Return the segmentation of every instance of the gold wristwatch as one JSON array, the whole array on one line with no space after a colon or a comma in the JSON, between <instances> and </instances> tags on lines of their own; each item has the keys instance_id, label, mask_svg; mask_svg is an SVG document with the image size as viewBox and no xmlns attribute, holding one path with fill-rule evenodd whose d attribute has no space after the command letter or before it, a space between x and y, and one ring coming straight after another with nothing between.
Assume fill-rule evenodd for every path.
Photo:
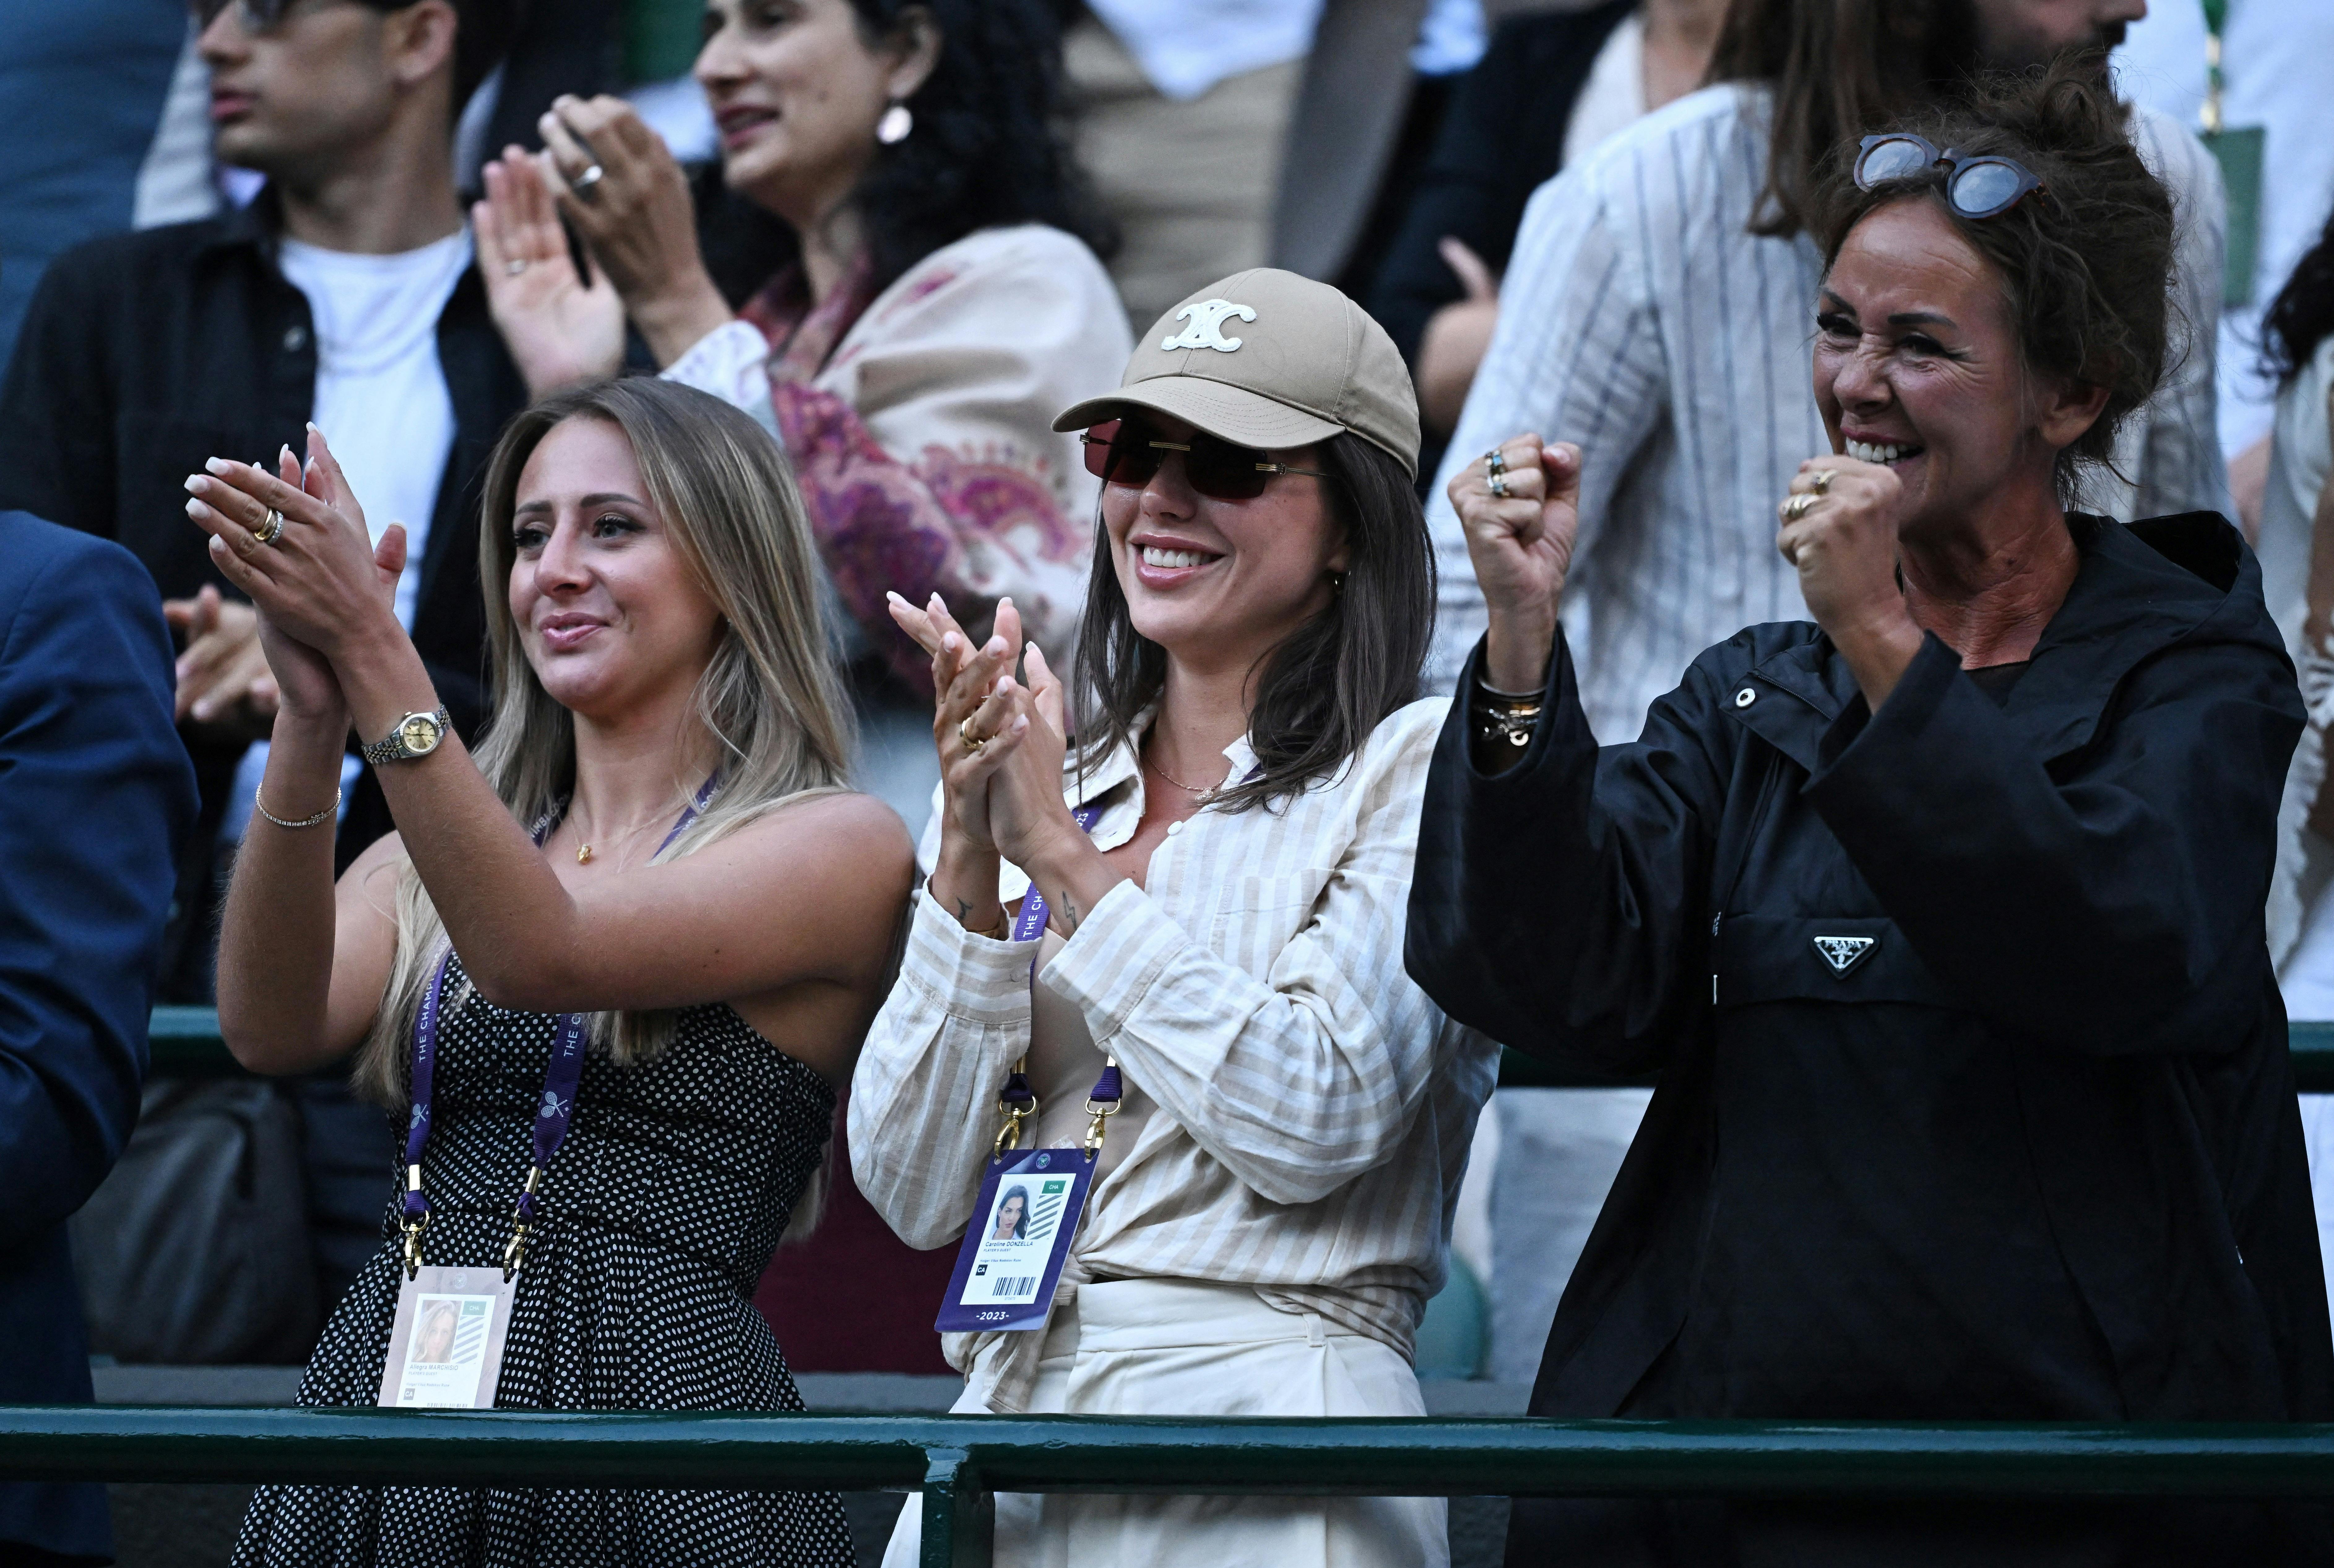
<instances>
[{"instance_id":1,"label":"gold wristwatch","mask_svg":"<svg viewBox=\"0 0 2334 1568\"><path fill-rule=\"evenodd\" d=\"M385 738L362 746L361 754L367 763L378 766L399 761L417 759L436 751L450 727L450 717L443 707L434 713L407 713Z\"/></svg>"}]
</instances>

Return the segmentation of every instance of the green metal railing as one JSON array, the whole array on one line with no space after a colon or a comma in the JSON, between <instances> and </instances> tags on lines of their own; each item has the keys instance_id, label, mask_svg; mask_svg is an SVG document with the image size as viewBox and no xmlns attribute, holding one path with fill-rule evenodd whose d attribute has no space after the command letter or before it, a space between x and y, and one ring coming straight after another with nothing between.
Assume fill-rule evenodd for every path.
<instances>
[{"instance_id":1,"label":"green metal railing","mask_svg":"<svg viewBox=\"0 0 2334 1568\"><path fill-rule=\"evenodd\" d=\"M0 1479L336 1484L410 1484L769 1489L902 1489L921 1493L923 1568L988 1568L995 1491L1274 1495L1706 1496L1780 1497L1978 1497L2125 1495L2334 1499L2334 1425L2162 1426L1562 1421L1524 1419L1312 1420L399 1411L395 1410L0 1407ZM164 1006L152 1015L153 1073L216 1077L237 1073L209 1009ZM2291 1036L2297 1082L2304 1092L2334 1092L2334 1024L2295 1024ZM1503 1087L1589 1087L1607 1084L1509 1051L1500 1069Z\"/></svg>"},{"instance_id":2,"label":"green metal railing","mask_svg":"<svg viewBox=\"0 0 2334 1568\"><path fill-rule=\"evenodd\" d=\"M165 1006L153 1009L150 1037L153 1075L207 1077L239 1074L242 1071L219 1041L216 1010L199 1007ZM2295 1023L2290 1025L2291 1048L2298 1086L2304 1092L2334 1092L2334 1023ZM1511 1049L1504 1053L1500 1080L1500 1086L1577 1088L1626 1086L1627 1082L1569 1073Z\"/></svg>"},{"instance_id":3,"label":"green metal railing","mask_svg":"<svg viewBox=\"0 0 2334 1568\"><path fill-rule=\"evenodd\" d=\"M921 1493L924 1568L989 1564L994 1492L1326 1495L1846 1497L2152 1496L2334 1498L2334 1426L2049 1426L1562 1421L1534 1419L1231 1419L486 1412L0 1407L0 1479L52 1480L629 1487L904 1489Z\"/></svg>"}]
</instances>

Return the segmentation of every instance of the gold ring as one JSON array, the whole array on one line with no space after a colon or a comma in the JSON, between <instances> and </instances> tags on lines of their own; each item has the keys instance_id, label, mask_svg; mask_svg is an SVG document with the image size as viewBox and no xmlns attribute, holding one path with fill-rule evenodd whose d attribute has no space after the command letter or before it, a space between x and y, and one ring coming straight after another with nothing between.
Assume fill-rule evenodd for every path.
<instances>
[{"instance_id":1,"label":"gold ring","mask_svg":"<svg viewBox=\"0 0 2334 1568\"><path fill-rule=\"evenodd\" d=\"M1835 476L1835 470L1828 467L1819 467L1809 471L1808 477L1811 491L1818 495L1826 495Z\"/></svg>"},{"instance_id":2,"label":"gold ring","mask_svg":"<svg viewBox=\"0 0 2334 1568\"><path fill-rule=\"evenodd\" d=\"M1509 498L1509 491L1504 473L1494 471L1488 476L1488 486L1490 494L1495 498L1502 499Z\"/></svg>"},{"instance_id":3,"label":"gold ring","mask_svg":"<svg viewBox=\"0 0 2334 1568\"><path fill-rule=\"evenodd\" d=\"M959 725L960 739L969 753L977 755L984 748L989 737L976 737L970 731L973 716L969 714Z\"/></svg>"},{"instance_id":4,"label":"gold ring","mask_svg":"<svg viewBox=\"0 0 2334 1568\"><path fill-rule=\"evenodd\" d=\"M1508 466L1502 447L1494 447L1484 455L1489 475L1496 476L1505 472Z\"/></svg>"},{"instance_id":5,"label":"gold ring","mask_svg":"<svg viewBox=\"0 0 2334 1568\"><path fill-rule=\"evenodd\" d=\"M1786 522L1795 522L1805 516L1816 503L1818 496L1811 493L1796 493L1788 497L1781 507L1782 516Z\"/></svg>"},{"instance_id":6,"label":"gold ring","mask_svg":"<svg viewBox=\"0 0 2334 1568\"><path fill-rule=\"evenodd\" d=\"M254 536L261 545L273 545L283 533L285 523L284 515L280 510L270 508L258 528L253 531Z\"/></svg>"}]
</instances>

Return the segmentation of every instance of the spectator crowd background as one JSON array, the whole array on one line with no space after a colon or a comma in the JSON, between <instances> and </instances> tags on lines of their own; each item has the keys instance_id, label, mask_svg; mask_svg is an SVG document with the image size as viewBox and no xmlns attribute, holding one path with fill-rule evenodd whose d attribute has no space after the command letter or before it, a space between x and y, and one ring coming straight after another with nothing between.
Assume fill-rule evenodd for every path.
<instances>
[{"instance_id":1,"label":"spectator crowd background","mask_svg":"<svg viewBox=\"0 0 2334 1568\"><path fill-rule=\"evenodd\" d=\"M1048 653L1072 646L1085 611L1100 469L1055 416L1116 387L1138 332L1213 281L1266 265L1335 285L1382 323L1417 390L1415 476L1442 579L1425 691L1447 698L1485 621L1448 485L1489 447L1529 430L1584 447L1579 542L1564 620L1596 739L1628 741L1697 652L1750 623L1805 619L1797 574L1773 550L1774 500L1828 438L1807 390L1807 322L1822 262L1797 215L1818 156L1945 93L1952 70L2040 68L2065 51L2104 46L2137 146L2173 196L2177 226L2174 361L2088 507L2123 518L2220 510L2243 528L2311 713L2287 787L2267 934L2292 1017L2334 1017L2334 810L2323 796L2334 574L2328 398L2334 370L2334 6L2319 0L1914 0L1888 7L1897 56L1861 35L1877 0L847 0L830 53L782 61L756 31L758 0L0 0L0 515L21 510L123 545L149 573L177 644L173 714L194 783L161 915L156 1004L216 1005L221 910L282 701L251 613L186 520L182 481L215 454L261 462L322 426L374 525L406 524L396 614L464 737L491 711L473 529L497 435L533 399L585 376L658 375L747 411L790 456L858 738L851 780L935 843L931 654L893 627L903 561L982 637L1003 602ZM391 1130L339 1063L277 1080L144 1081L67 1208L90 1352L127 1363L300 1364L380 1244ZM1420 1375L1530 1384L1561 1295L1645 1110L1650 1092L1507 1089L1475 1123L1447 1237L1450 1266L1415 1340ZM948 1373L932 1320L954 1254L909 1246L856 1183L845 1094L812 1198L753 1294L796 1372ZM396 824L374 767L342 761L333 867L345 870ZM2301 1097L2324 1256L2334 1261L2334 1106ZM391 30L375 76L333 53L338 34L278 26L341 8ZM856 85L763 105L802 129L783 153L748 151L754 82ZM1808 167L1770 155L1773 115L1809 104Z\"/></svg>"}]
</instances>

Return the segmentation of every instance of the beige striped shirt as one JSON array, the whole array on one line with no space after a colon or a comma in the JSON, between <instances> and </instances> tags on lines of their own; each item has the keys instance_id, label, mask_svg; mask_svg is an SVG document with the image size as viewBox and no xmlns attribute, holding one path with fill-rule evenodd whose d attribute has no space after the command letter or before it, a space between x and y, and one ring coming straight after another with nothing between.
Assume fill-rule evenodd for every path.
<instances>
[{"instance_id":1,"label":"beige striped shirt","mask_svg":"<svg viewBox=\"0 0 2334 1568\"><path fill-rule=\"evenodd\" d=\"M1423 786L1446 703L1427 699L1391 715L1335 779L1264 811L1202 813L1174 827L1153 854L1143 885L1118 884L1039 970L1036 984L1076 1008L1095 1045L1085 1082L1110 1051L1146 1112L1100 1169L1056 1306L1084 1279L1156 1277L1249 1284L1274 1308L1316 1313L1409 1354L1425 1302L1442 1284L1451 1219L1477 1116L1496 1079L1497 1045L1446 1019L1403 971L1403 939ZM1031 1041L1033 959L1038 947L968 934L927 892L918 898L902 973L870 1032L854 1078L848 1121L854 1174L863 1192L909 1245L929 1249L955 1240L969 1222L998 1120L997 1092ZM981 1357L991 1409L1020 1409L1042 1332L949 1336L949 1359L969 1375ZM1092 836L1105 850L1128 842L1143 814L1143 778L1130 750L1085 777L1082 800L1103 806ZM1244 740L1226 751L1237 778L1256 763ZM1039 1140L1069 1142L1062 1119L1047 1115ZM1003 891L1010 904L1027 880L1008 865ZM923 848L928 867L938 846L938 811ZM990 1341L1025 1341L982 1358Z\"/></svg>"}]
</instances>

